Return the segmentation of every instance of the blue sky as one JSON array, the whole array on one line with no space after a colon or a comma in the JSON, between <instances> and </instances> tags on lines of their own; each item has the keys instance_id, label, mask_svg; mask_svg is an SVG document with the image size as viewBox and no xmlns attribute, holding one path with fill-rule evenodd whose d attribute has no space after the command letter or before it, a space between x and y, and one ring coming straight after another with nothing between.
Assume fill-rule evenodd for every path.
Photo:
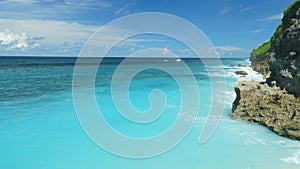
<instances>
[{"instance_id":1,"label":"blue sky","mask_svg":"<svg viewBox=\"0 0 300 169\"><path fill-rule=\"evenodd\" d=\"M267 40L271 37L277 26L281 21L282 13L294 0L223 0L219 1L207 0L192 0L188 1L170 0L161 0L157 1L151 0L117 0L113 1L99 0L4 0L0 0L0 49L1 55L11 55L24 56L28 55L41 56L77 56L81 48L89 37L102 26L113 20L126 15L141 12L160 12L172 14L188 20L204 32L211 41L219 53L221 57L248 57L251 50ZM129 46L120 48L116 55L122 55L122 50L132 51L148 47L156 47L171 51L176 51L179 47L176 43L171 40L163 40L164 37L152 36L154 37L143 37L143 39L148 38L148 41L137 41ZM150 44L149 39L154 39Z\"/></svg>"}]
</instances>

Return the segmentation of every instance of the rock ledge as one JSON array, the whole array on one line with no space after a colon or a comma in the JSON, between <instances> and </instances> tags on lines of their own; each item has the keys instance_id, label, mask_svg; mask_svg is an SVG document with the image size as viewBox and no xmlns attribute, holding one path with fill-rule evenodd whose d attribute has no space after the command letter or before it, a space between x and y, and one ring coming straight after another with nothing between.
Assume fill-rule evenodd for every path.
<instances>
[{"instance_id":1,"label":"rock ledge","mask_svg":"<svg viewBox=\"0 0 300 169\"><path fill-rule=\"evenodd\" d=\"M258 123L267 127L279 135L291 138L292 139L300 140L300 98L296 97L292 94L288 94L285 90L279 89L281 88L275 86L271 87L263 82L249 81L242 81L235 87L235 91L237 95L236 99L233 104L232 113L233 118L235 119L248 121L252 123Z\"/></svg>"}]
</instances>

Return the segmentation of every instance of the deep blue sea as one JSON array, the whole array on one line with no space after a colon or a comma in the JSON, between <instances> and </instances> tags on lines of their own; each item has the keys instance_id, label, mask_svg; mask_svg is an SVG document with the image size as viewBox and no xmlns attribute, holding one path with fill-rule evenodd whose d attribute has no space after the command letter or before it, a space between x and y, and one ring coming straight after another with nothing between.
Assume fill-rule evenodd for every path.
<instances>
[{"instance_id":1,"label":"deep blue sea","mask_svg":"<svg viewBox=\"0 0 300 169\"><path fill-rule=\"evenodd\" d=\"M0 57L0 169L142 169L274 169L300 169L300 142L281 137L262 126L241 121L231 120L231 106L235 98L234 85L240 80L262 80L262 77L249 67L250 63L247 59L222 59L223 66L216 66L213 59L206 62L206 68L199 59L153 59L139 58L132 60L128 69L133 69L138 65L148 63L168 66L180 73L182 68L177 62L185 62L192 71L199 89L200 101L200 109L193 127L185 139L172 149L160 155L148 158L135 159L120 157L104 150L97 145L90 139L82 128L75 112L72 95L72 80L76 58L17 57ZM136 75L129 88L129 97L132 104L137 110L147 110L150 106L148 95L154 88L163 91L167 99L167 103L162 116L156 121L152 122L148 125L135 124L119 115L111 96L111 79L122 58L105 58L99 68L95 82L95 93L98 104L106 120L114 130L131 137L144 138L153 136L163 132L173 123L176 118L190 119L177 113L180 108L180 91L176 82L170 75L165 72L154 69L145 70ZM207 67L225 70L226 84L226 90L221 93L226 95L224 111L217 129L207 142L200 144L199 137L211 104L218 104L225 100L211 100L211 91L210 79L222 77L218 72L209 74L205 71ZM235 70L246 70L249 75L245 77L235 75ZM94 66L89 62L80 66L88 68ZM182 75L185 84L190 84L188 78ZM235 67L229 67L232 63ZM247 65L240 67L236 65Z\"/></svg>"}]
</instances>

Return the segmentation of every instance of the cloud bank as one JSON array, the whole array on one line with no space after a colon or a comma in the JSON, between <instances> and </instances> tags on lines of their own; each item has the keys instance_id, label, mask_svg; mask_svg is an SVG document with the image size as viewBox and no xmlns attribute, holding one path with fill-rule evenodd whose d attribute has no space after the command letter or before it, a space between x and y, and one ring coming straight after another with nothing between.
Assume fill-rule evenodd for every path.
<instances>
[{"instance_id":1,"label":"cloud bank","mask_svg":"<svg viewBox=\"0 0 300 169\"><path fill-rule=\"evenodd\" d=\"M3 30L5 31L0 32L0 40L1 48L4 48L5 50L20 49L23 51L27 50L28 49L38 47L39 45L38 41L42 40L42 38L38 37L32 37L28 36L25 32L20 33L20 34L12 32L8 29Z\"/></svg>"}]
</instances>

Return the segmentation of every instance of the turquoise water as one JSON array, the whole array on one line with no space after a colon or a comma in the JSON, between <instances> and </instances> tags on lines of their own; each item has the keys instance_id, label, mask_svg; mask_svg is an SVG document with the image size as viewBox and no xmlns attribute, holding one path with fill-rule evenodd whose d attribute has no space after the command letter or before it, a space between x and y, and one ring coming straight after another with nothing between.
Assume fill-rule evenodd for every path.
<instances>
[{"instance_id":1,"label":"turquoise water","mask_svg":"<svg viewBox=\"0 0 300 169\"><path fill-rule=\"evenodd\" d=\"M210 85L210 78L220 78L219 73L208 75L202 63L196 59L183 59L193 72L198 84L201 97L200 110L195 124L188 136L179 144L168 152L151 158L141 159L133 159L116 156L98 147L85 133L81 127L75 112L72 97L72 76L75 62L75 58L0 58L0 169L57 169L61 168L70 169L85 169L106 168L127 169L152 168L164 169L168 168L177 169L217 169L221 168L236 169L300 169L300 142L281 137L261 126L245 122L232 120L230 115L232 103L235 97L233 87L239 80L260 79L262 78L248 67L229 67L230 63L236 65L240 64L249 65L248 59L223 59L226 78L226 90L221 94L226 94L225 109L217 130L205 144L199 144L199 135L209 111L211 90ZM136 124L126 120L118 114L111 98L110 83L113 72L121 59L106 59L98 71L95 86L95 91L98 103L107 121L115 130L128 136L141 138L154 136L166 130L178 116L180 97L179 90L175 80L164 72L150 69L139 73L132 82L130 88L130 98L134 106L140 110L146 110L149 106L148 95L151 90L158 88L164 91L168 99L166 108L163 115L156 121L146 125ZM176 67L176 59L139 59L132 63L131 68L144 62L152 62L156 64L167 64L180 72L180 67ZM250 76L244 77L235 76L234 71L241 69L247 70ZM214 65L215 61L211 60L207 66L219 68ZM213 100L212 104L218 104L222 100ZM179 114L179 118L190 119ZM80 65L89 67L90 65Z\"/></svg>"}]
</instances>

